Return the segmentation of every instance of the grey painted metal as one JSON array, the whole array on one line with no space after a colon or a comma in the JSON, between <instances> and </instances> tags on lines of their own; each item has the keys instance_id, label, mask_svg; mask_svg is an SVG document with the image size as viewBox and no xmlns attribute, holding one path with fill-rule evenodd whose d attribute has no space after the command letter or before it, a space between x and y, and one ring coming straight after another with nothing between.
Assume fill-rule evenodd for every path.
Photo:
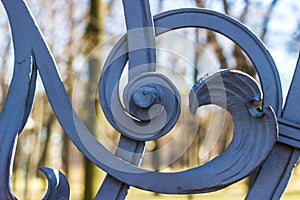
<instances>
[{"instance_id":1,"label":"grey painted metal","mask_svg":"<svg viewBox=\"0 0 300 200\"><path fill-rule=\"evenodd\" d=\"M31 109L35 89L36 75L36 66L34 60L34 55L30 46L30 42L32 39L29 33L21 34L24 24L20 24L23 13L21 13L17 17L15 10L19 8L14 6L12 3L7 1L2 1L8 14L10 19L15 19L10 21L12 30L15 58L13 76L5 103L0 115L0 144L1 142L0 151L0 199L16 199L12 192L11 185L12 166L14 157L14 152L16 147L18 135L20 134L26 122ZM22 10L22 7L18 9Z\"/></svg>"},{"instance_id":2,"label":"grey painted metal","mask_svg":"<svg viewBox=\"0 0 300 200\"><path fill-rule=\"evenodd\" d=\"M43 200L68 200L70 196L70 189L67 178L58 170L56 169L52 169L44 167L40 169L46 175L48 182L48 189L44 197L43 196Z\"/></svg>"},{"instance_id":3,"label":"grey painted metal","mask_svg":"<svg viewBox=\"0 0 300 200\"><path fill-rule=\"evenodd\" d=\"M298 60L295 70L291 85L289 90L284 108L280 117L278 117L279 124L280 130L280 134L278 140L278 141L289 145L298 148L300 148L300 132L299 134L300 126L300 120L298 116L299 116L300 112L300 103L299 99L300 89L300 54Z\"/></svg>"},{"instance_id":4,"label":"grey painted metal","mask_svg":"<svg viewBox=\"0 0 300 200\"><path fill-rule=\"evenodd\" d=\"M148 0L136 1L129 1L123 0L124 13L127 29L128 52L129 60L128 76L130 80L137 75L142 72L154 71L156 66L156 58L155 43L153 25L153 21L149 3ZM138 166L140 165L142 156L144 151L145 143L144 141L135 141L129 138L126 131L121 137L115 155L134 165ZM130 186L118 181L108 174L102 184L95 198L96 199L124 199ZM126 106L125 108L120 107L121 111L125 109L129 114L133 115L139 119L143 118L140 112L133 112L140 110L140 106L130 107L125 99ZM121 97L115 96L112 98L118 99ZM108 117L109 121L114 120ZM143 110L149 110L149 105L148 108Z\"/></svg>"},{"instance_id":5,"label":"grey painted metal","mask_svg":"<svg viewBox=\"0 0 300 200\"><path fill-rule=\"evenodd\" d=\"M298 133L300 121L297 117L300 109L298 98L300 68L298 63L285 106L282 112L282 97L279 77L274 61L260 40L246 27L232 18L216 12L203 9L181 9L162 13L155 17L153 25L148 1L123 0L127 30L127 34L117 43L107 59L100 80L99 92L101 105L108 120L122 135L115 155L111 153L92 136L73 109L51 53L40 31L25 2L21 0L2 0L11 25L15 54L14 73L4 107L0 115L0 199L16 199L11 189L11 171L17 139L29 115L34 96L36 77L38 69L50 103L61 125L77 148L90 160L109 174L106 178L95 199L125 199L129 186L157 192L175 194L185 194L211 192L225 187L243 178L261 167L257 180L246 199L279 199L285 188L291 172L299 156L299 138ZM232 115L235 126L233 139L226 151L205 165L179 172L165 173L151 171L139 168L140 161L143 155L144 142L163 136L174 126L180 113L180 95L174 85L164 76L155 72L155 50L154 29L156 36L169 31L186 27L205 28L221 33L239 45L247 54L256 68L262 85L261 90L254 79L243 73L235 71L221 71L195 84L190 94L190 108L193 113L201 105L216 104L229 111ZM42 168L50 184L44 199L69 199L69 186L65 177L56 170ZM129 59L129 81L122 98L118 93L119 79ZM262 100L263 95L263 109L260 113L253 102ZM278 125L279 123L279 136L277 141ZM123 99L125 107L119 102ZM163 119L163 124L157 123ZM159 107L152 108L158 103Z\"/></svg>"},{"instance_id":6,"label":"grey painted metal","mask_svg":"<svg viewBox=\"0 0 300 200\"><path fill-rule=\"evenodd\" d=\"M295 166L298 161L300 155L299 144L299 137L297 133L300 127L300 118L298 117L300 113L299 89L300 81L300 57L299 55L295 71L285 104L284 108L281 114L278 118L279 126L279 134L278 143L274 148L274 149L264 165L263 166L253 187L248 195L248 199L252 199L256 197L258 193L262 192L261 199L280 199L280 198L286 187L292 172ZM272 174L272 176L268 177L268 174Z\"/></svg>"},{"instance_id":7,"label":"grey painted metal","mask_svg":"<svg viewBox=\"0 0 300 200\"><path fill-rule=\"evenodd\" d=\"M2 0L2 2L10 19L10 23L13 39L15 60L14 65L14 71L8 94L6 98L5 103L0 115L0 140L1 144L0 149L0 199L16 199L16 198L11 189L11 175L15 150L18 137L24 127L31 110L33 100L35 91L35 87L37 72L37 65L35 57L33 44L36 38L35 37L42 39L37 26L31 15L27 6L24 1L16 1L18 2ZM64 181L58 183L56 188L50 185L45 199L58 199L50 197L56 196L67 197L62 199L67 199L69 194L68 183ZM59 181L51 175L52 170L42 169L48 178L49 182ZM58 177L62 177L61 173Z\"/></svg>"},{"instance_id":8,"label":"grey painted metal","mask_svg":"<svg viewBox=\"0 0 300 200\"><path fill-rule=\"evenodd\" d=\"M131 74L131 69L135 68L139 68L137 73L136 71L132 74L133 78L136 74L143 72L155 71L156 65L156 59L155 40L154 35L153 20L150 6L148 0L142 0L138 1L132 0L123 0L124 13L127 30L128 47L129 65L129 77Z\"/></svg>"},{"instance_id":9,"label":"grey painted metal","mask_svg":"<svg viewBox=\"0 0 300 200\"><path fill-rule=\"evenodd\" d=\"M250 58L256 67L261 80L263 91L267 91L269 95L264 97L264 105L271 105L276 112L281 112L281 103L282 101L281 86L278 73L274 62L269 53L264 46L256 36L240 23L227 16L207 10L191 9L181 9L164 13L157 16L154 19L157 35L176 29L188 27L207 28L217 31L231 39L243 48ZM127 55L127 46L126 36L124 36L114 47L106 61L100 80L99 89L101 105L107 118L110 122L118 131L122 133L122 130L116 121L122 113L113 114L113 107L117 107L116 112L122 108L121 104L117 98L117 89L120 77L128 58ZM119 125L127 117L125 116L119 120ZM141 138L133 137L133 139L139 140Z\"/></svg>"}]
</instances>

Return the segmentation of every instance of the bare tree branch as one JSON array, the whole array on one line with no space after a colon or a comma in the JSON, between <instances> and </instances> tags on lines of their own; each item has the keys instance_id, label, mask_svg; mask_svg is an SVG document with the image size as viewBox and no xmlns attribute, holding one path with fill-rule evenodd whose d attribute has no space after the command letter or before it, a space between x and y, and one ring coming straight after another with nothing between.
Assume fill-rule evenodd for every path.
<instances>
[{"instance_id":1,"label":"bare tree branch","mask_svg":"<svg viewBox=\"0 0 300 200\"><path fill-rule=\"evenodd\" d=\"M215 53L220 63L221 69L225 69L228 68L227 60L225 56L224 57L223 49L221 45L217 39L216 37L216 33L213 32L209 30L207 32L207 42L212 44L214 48Z\"/></svg>"},{"instance_id":2,"label":"bare tree branch","mask_svg":"<svg viewBox=\"0 0 300 200\"><path fill-rule=\"evenodd\" d=\"M245 4L244 8L241 15L239 19L241 22L244 22L246 17L248 14L249 4L249 0L244 0Z\"/></svg>"},{"instance_id":3,"label":"bare tree branch","mask_svg":"<svg viewBox=\"0 0 300 200\"><path fill-rule=\"evenodd\" d=\"M265 15L265 17L263 23L263 29L260 37L262 41L264 41L268 28L269 23L271 18L271 16L276 5L279 1L277 0L273 0L270 5Z\"/></svg>"},{"instance_id":4,"label":"bare tree branch","mask_svg":"<svg viewBox=\"0 0 300 200\"><path fill-rule=\"evenodd\" d=\"M226 15L229 15L229 6L227 0L223 0L223 5L224 11Z\"/></svg>"},{"instance_id":5,"label":"bare tree branch","mask_svg":"<svg viewBox=\"0 0 300 200\"><path fill-rule=\"evenodd\" d=\"M201 1L203 0L196 0L196 6L199 8L203 8L204 6L203 2Z\"/></svg>"}]
</instances>

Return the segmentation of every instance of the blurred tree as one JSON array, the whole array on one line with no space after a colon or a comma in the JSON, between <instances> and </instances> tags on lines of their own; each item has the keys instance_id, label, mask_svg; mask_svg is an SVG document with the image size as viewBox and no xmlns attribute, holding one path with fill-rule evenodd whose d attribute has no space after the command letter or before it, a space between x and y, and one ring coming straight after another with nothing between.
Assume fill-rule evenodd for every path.
<instances>
[{"instance_id":1,"label":"blurred tree","mask_svg":"<svg viewBox=\"0 0 300 200\"><path fill-rule=\"evenodd\" d=\"M221 39L217 37L215 32L209 30L206 32L207 38L205 46L210 43L213 47L215 56L218 60L221 69L236 69L244 72L255 78L256 76L256 72L254 66L243 51L238 45L234 44L232 49L232 53L226 56L223 49L227 47L223 43ZM228 144L230 136L229 135L233 129L233 123L231 122L230 115L225 113L225 117L223 111L218 111L223 113L222 117L219 120L223 118L224 122L221 124L222 128L222 133L219 137L217 142L211 151L215 151L216 148L216 152L211 154L213 157L223 152ZM260 17L262 22L260 38L263 42L268 31L268 25L272 15L273 10L278 2L278 0L274 0L269 3L268 8L263 12L262 12ZM201 137L202 139L198 140L199 136L198 135L209 134L213 134L207 132L210 125L215 122L212 121L208 122L205 120L207 122L203 123L199 122L199 126L198 130L206 130L203 132L198 133L195 142L191 146L189 150L193 152L197 151L197 149L199 153L199 145L204 145L203 136ZM244 0L244 7L241 12L239 16L234 16L243 23L245 23L245 20L251 17L249 11L251 1ZM223 12L227 15L234 15L231 13L232 7L236 6L234 2L225 0L222 0ZM208 2L200 0L196 0L196 6L203 8L210 8ZM254 173L250 175L248 183L250 188L256 176L256 172L252 172ZM199 52L196 47L195 56L195 66L198 66ZM235 61L235 66L228 66L228 60L233 59L229 57L231 56ZM197 71L197 67L195 67L194 74L194 82L198 81ZM197 28L195 33L197 44L199 41L199 33ZM218 113L210 113L208 108L207 117L208 119L211 114L218 115ZM212 119L216 119L215 117ZM217 129L216 127L213 128Z\"/></svg>"},{"instance_id":2,"label":"blurred tree","mask_svg":"<svg viewBox=\"0 0 300 200\"><path fill-rule=\"evenodd\" d=\"M87 127L91 133L97 133L97 120L93 114L95 111L95 106L99 105L99 101L97 93L97 85L100 75L100 68L102 61L100 57L99 58L100 52L98 51L89 55L88 60L88 83L86 86L86 100L84 104L85 111L85 117L83 120ZM90 4L89 21L88 26L85 33L85 38L88 44L85 50L85 54L87 55L102 42L104 33L103 19L104 15L104 10L103 5L101 0L90 0ZM94 189L94 185L96 182L98 186L100 177L96 175L98 170L92 162L85 158L84 160L85 166L85 179L84 183L85 187L84 194L84 199L86 200L93 199L96 192ZM96 49L99 50L99 48Z\"/></svg>"},{"instance_id":3,"label":"blurred tree","mask_svg":"<svg viewBox=\"0 0 300 200\"><path fill-rule=\"evenodd\" d=\"M78 69L74 66L79 64L76 60L89 54L97 46L99 51L102 51L101 45L105 32L114 33L124 31L118 24L117 28L111 23L122 21L123 17L120 6L120 1L109 0L105 1L97 0L74 0L58 1L26 0L30 7L51 49L63 78L69 96L73 98L74 79ZM27 184L27 193L19 183L24 183L24 177L28 178L26 184L37 178L38 167L45 166L60 168L71 178L75 174L69 173L70 169L78 166L70 166L73 162L69 155L72 144L60 128L49 104L45 93L38 89L35 100L35 104L31 116L34 123L34 127L21 134L17 147L14 171L14 189L19 188L15 191L26 199L36 199L31 188ZM170 0L152 0L151 4L158 7L157 12L173 9L179 7L202 7L219 11L236 18L248 26L270 47L283 44L280 53L285 52L298 54L300 41L299 24L289 33L285 32L285 38L292 38L288 44L286 40L278 41L268 41L271 27L272 32L276 34L275 25L270 26L279 5L282 1L280 9L284 11L284 15L288 15L286 5L290 4L294 18L299 19L300 3L281 0L270 0L266 1L258 0L243 0L239 1L225 0L216 1L198 0L191 1L181 0L174 1ZM228 68L241 70L256 78L255 69L243 51L234 44L229 44L215 32L207 31L203 32L196 29L193 35L197 43L201 43L216 59L216 63L222 69ZM208 119L219 114L214 111L208 112L199 121L198 132L189 149L180 160L182 167L196 166L212 158L224 150L230 138L227 133L231 131L232 126L227 114L224 123L227 125L207 158L200 159L198 155L202 146L206 143L204 133L208 135L213 134L208 129L208 124L213 123ZM90 132L95 133L99 132L96 128L97 120L90 114L96 111L99 105L98 98L95 94L99 77L99 71L102 61L100 55L98 51L88 56L88 80L85 86L80 82L80 87L85 89L82 95L75 96L84 102L81 113ZM5 12L1 9L0 26L0 66L1 70L0 75L0 108L1 110L8 89L12 60L12 42L9 36L8 23L3 23ZM86 159L85 164L85 179L84 183L85 189L84 199L92 199L95 192L95 186L99 187L100 181L96 171L101 171ZM175 70L182 72L182 79L187 78L196 82L201 76L196 69L192 75L186 72L185 68L169 58L165 61L179 67ZM159 168L159 160L167 159L172 160L176 148L160 155L154 154L152 161L155 169ZM157 141L154 150L159 149L171 140L177 139L179 144L185 136L172 137ZM196 47L193 58L194 66L199 69L203 49ZM55 139L59 139L58 144L54 144ZM201 40L204 33L205 43ZM90 11L87 15L87 7L90 7ZM167 71L172 77L172 71ZM107 46L113 46L113 42ZM183 132L189 132L185 128ZM283 71L288 71L285 67Z\"/></svg>"},{"instance_id":4,"label":"blurred tree","mask_svg":"<svg viewBox=\"0 0 300 200\"><path fill-rule=\"evenodd\" d=\"M8 86L5 80L6 80L7 74L7 67L8 69L7 63L7 59L5 59L5 55L6 57L9 53L11 46L11 39L8 39L5 48L4 46L4 50L2 60L2 64L1 79L0 83L1 93L0 109L2 110L2 108L4 104L6 95L7 95L8 90Z\"/></svg>"}]
</instances>

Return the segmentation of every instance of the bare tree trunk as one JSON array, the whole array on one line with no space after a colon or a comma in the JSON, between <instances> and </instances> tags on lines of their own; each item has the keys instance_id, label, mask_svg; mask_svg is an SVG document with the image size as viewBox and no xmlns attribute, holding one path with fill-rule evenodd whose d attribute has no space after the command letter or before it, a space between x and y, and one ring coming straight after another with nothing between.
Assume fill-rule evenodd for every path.
<instances>
[{"instance_id":1,"label":"bare tree trunk","mask_svg":"<svg viewBox=\"0 0 300 200\"><path fill-rule=\"evenodd\" d=\"M51 134L53 131L56 121L55 115L51 112L49 117L47 121L45 126L47 133L47 138L44 145L43 150L42 150L40 159L38 163L38 166L46 166L46 161L48 157L47 154L50 147L50 140ZM43 101L43 104L46 104L47 101ZM44 108L47 108L47 105L45 105ZM45 99L47 98L45 97L44 97Z\"/></svg>"},{"instance_id":2,"label":"bare tree trunk","mask_svg":"<svg viewBox=\"0 0 300 200\"><path fill-rule=\"evenodd\" d=\"M87 99L84 105L85 113L85 117L84 121L87 127L91 132L95 134L97 131L96 126L97 128L97 119L93 116L95 115L89 114L95 112L95 106L99 103L99 99L96 99L97 94L95 94L97 86L100 71L99 69L100 61L96 58L90 58L89 61L89 83L87 86L88 88L86 89L87 93ZM94 182L99 181L99 177L95 177L96 173L96 168L93 163L92 164L89 160L85 159L85 188L84 199L93 199L95 191L93 191L93 186Z\"/></svg>"},{"instance_id":3,"label":"bare tree trunk","mask_svg":"<svg viewBox=\"0 0 300 200\"><path fill-rule=\"evenodd\" d=\"M271 18L272 13L275 7L278 2L278 0L273 0L270 5L265 15L265 17L263 23L263 30L260 37L263 42L265 39L266 34L268 29L269 22Z\"/></svg>"},{"instance_id":4,"label":"bare tree trunk","mask_svg":"<svg viewBox=\"0 0 300 200\"><path fill-rule=\"evenodd\" d=\"M263 21L263 28L260 38L263 42L265 39L266 34L267 34L269 22L273 11L275 7L278 2L278 0L273 0L269 6L268 10L266 12L265 17ZM259 169L254 171L249 175L249 177L247 181L248 190L250 190L253 185L254 184L259 171ZM252 75L254 77L256 73Z\"/></svg>"},{"instance_id":5,"label":"bare tree trunk","mask_svg":"<svg viewBox=\"0 0 300 200\"><path fill-rule=\"evenodd\" d=\"M89 70L89 81L87 85L86 91L86 95L87 99L84 105L85 113L85 117L84 121L87 127L94 135L98 131L96 130L97 120L92 115L95 111L95 105L99 104L99 99L96 99L97 95L96 89L100 74L99 66L101 66L101 61L98 55L90 55L88 60ZM86 39L89 44L86 50L86 54L90 53L95 47L101 43L104 32L103 21L103 5L101 0L90 0L90 20L85 35ZM100 179L100 177L95 177L95 171L96 169L93 163L91 163L88 159L84 158L85 172L85 178L84 185L85 183L84 199L87 200L93 199L96 191L93 190L93 185L95 181Z\"/></svg>"},{"instance_id":6,"label":"bare tree trunk","mask_svg":"<svg viewBox=\"0 0 300 200\"><path fill-rule=\"evenodd\" d=\"M65 84L67 91L67 93L71 100L74 80L73 78L74 76L74 71L72 66L74 58L74 57L73 53L69 53L65 54L68 55L68 59L66 64L67 66ZM63 137L63 153L62 151L63 168L66 176L70 175L69 174L69 161L70 149L69 151L70 140L67 134L63 131L64 132ZM71 51L73 42L74 42L74 35L76 24L74 18L73 20L74 10L74 3L73 1L69 1L68 5L69 11L69 16L68 16L70 24L69 36L70 38L67 47L66 51Z\"/></svg>"}]
</instances>

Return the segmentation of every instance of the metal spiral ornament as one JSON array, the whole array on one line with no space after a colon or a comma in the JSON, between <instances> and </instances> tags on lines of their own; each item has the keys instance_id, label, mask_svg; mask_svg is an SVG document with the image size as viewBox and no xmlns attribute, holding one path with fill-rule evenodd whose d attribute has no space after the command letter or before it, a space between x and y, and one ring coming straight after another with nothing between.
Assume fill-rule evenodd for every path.
<instances>
[{"instance_id":1,"label":"metal spiral ornament","mask_svg":"<svg viewBox=\"0 0 300 200\"><path fill-rule=\"evenodd\" d=\"M51 106L59 122L74 144L87 158L108 174L94 199L124 199L130 186L156 192L171 194L189 194L211 192L225 187L245 177L258 168L262 167L255 185L249 193L247 199L253 199L261 194L259 188L267 175L267 168L274 164L278 151L290 158L282 162L281 174L272 173L274 180L263 195L265 199L281 196L293 165L300 155L298 149L300 140L296 134L289 134L288 130L298 132L299 121L293 120L299 109L292 115L290 107L297 104L292 100L297 98L295 82L299 79L295 76L285 107L282 111L282 96L280 80L277 69L271 56L261 41L241 23L230 17L210 10L189 8L164 12L152 18L149 2L145 0L133 4L129 1L123 0L127 29L127 33L114 47L106 61L99 82L99 93L101 106L108 121L121 135L117 150L114 155L104 147L88 130L74 110L63 84L53 57L25 1L21 0L2 0L10 22L15 52L14 74L5 103L0 115L0 199L16 199L11 188L12 165L18 137L26 122L31 109L34 96L37 71L40 75ZM170 31L189 27L211 29L229 38L244 50L256 68L262 87L251 77L241 72L228 70L217 72L206 79L195 84L190 93L190 109L194 114L199 106L213 104L223 107L231 113L234 123L234 137L228 148L220 155L205 165L179 172L165 173L146 170L139 167L144 152L145 142L162 137L174 127L180 115L182 98L176 86L165 76L156 72L155 37ZM42 168L48 179L49 187L44 199L69 199L69 184L63 174L54 169ZM119 91L120 78L128 61L128 81L122 97ZM257 110L253 102L262 101L262 110ZM299 64L295 73L299 75ZM271 171L276 173L278 168Z\"/></svg>"}]
</instances>

